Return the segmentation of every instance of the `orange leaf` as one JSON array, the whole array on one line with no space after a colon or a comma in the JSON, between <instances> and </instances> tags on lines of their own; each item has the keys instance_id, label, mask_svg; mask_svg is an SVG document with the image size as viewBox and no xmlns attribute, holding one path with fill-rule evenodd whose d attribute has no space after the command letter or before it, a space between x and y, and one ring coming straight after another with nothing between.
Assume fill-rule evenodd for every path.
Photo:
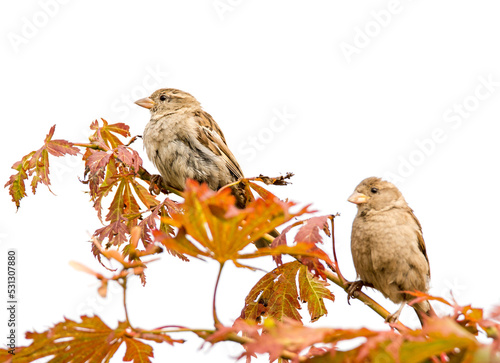
<instances>
[{"instance_id":1,"label":"orange leaf","mask_svg":"<svg viewBox=\"0 0 500 363\"><path fill-rule=\"evenodd\" d=\"M313 217L305 221L305 224L300 228L295 237L295 242L322 243L323 240L321 234L318 232L321 230L328 236L330 236L330 233L328 225L328 216L319 216L317 217Z\"/></svg>"},{"instance_id":2,"label":"orange leaf","mask_svg":"<svg viewBox=\"0 0 500 363\"><path fill-rule=\"evenodd\" d=\"M127 348L125 354L124 358L123 358L125 362L151 362L148 357L153 357L153 348L149 345L142 342L138 340L126 337L124 339Z\"/></svg>"},{"instance_id":3,"label":"orange leaf","mask_svg":"<svg viewBox=\"0 0 500 363\"><path fill-rule=\"evenodd\" d=\"M297 273L301 266L299 262L295 261L278 267L263 277L251 290L245 300L245 305L240 318L260 321L260 317L263 315L272 317L278 320L282 320L287 317L301 322L301 317L298 311L301 307L298 298L299 298L295 281Z\"/></svg>"},{"instance_id":4,"label":"orange leaf","mask_svg":"<svg viewBox=\"0 0 500 363\"><path fill-rule=\"evenodd\" d=\"M260 321L261 316L270 316L280 321L287 317L301 322L301 318L298 309L300 309L299 296L297 292L296 279L298 272L298 281L299 285L300 301L308 304L308 309L312 321L315 321L327 313L324 302L324 298L334 301L335 297L326 287L328 284L319 280L310 273L307 268L298 261L294 261L280 266L265 275L258 282L251 290L245 300L245 306L242 311L240 318Z\"/></svg>"},{"instance_id":5,"label":"orange leaf","mask_svg":"<svg viewBox=\"0 0 500 363\"><path fill-rule=\"evenodd\" d=\"M115 134L127 137L130 136L129 126L123 123L110 124L105 120L101 118L103 126L99 128L99 124L97 120L92 123L90 128L97 131L91 137L91 139L94 143L96 140L102 142L112 149L114 149L123 144L120 140Z\"/></svg>"},{"instance_id":6,"label":"orange leaf","mask_svg":"<svg viewBox=\"0 0 500 363\"><path fill-rule=\"evenodd\" d=\"M103 323L99 317L95 316L91 317L81 316L82 322L78 323L68 319L41 333L26 333L26 338L34 340L30 346L17 348L15 353L16 361L23 362L30 362L45 357L51 356L58 361L82 363L89 361L100 362L111 358L122 343L127 327L125 323L120 323L117 329L113 330Z\"/></svg>"},{"instance_id":7,"label":"orange leaf","mask_svg":"<svg viewBox=\"0 0 500 363\"><path fill-rule=\"evenodd\" d=\"M69 142L65 140L51 140L55 130L55 125L51 127L44 141L44 145L41 148L26 155L20 161L15 163L12 167L18 172L11 176L5 186L9 186L9 192L17 208L19 208L21 199L26 196L24 182L29 176L34 175L31 184L33 194L36 194L36 189L39 183L44 183L50 190L49 167L49 153L55 156L62 156L66 154L75 155L79 153L79 149Z\"/></svg>"},{"instance_id":8,"label":"orange leaf","mask_svg":"<svg viewBox=\"0 0 500 363\"><path fill-rule=\"evenodd\" d=\"M283 202L271 193L262 193L264 197L250 202L245 209L238 209L234 208L235 200L228 188L216 193L209 189L205 183L201 185L192 180L188 180L183 195L185 200L179 207L183 212L172 212L170 220L165 218L164 222L183 231L178 237L181 250L187 245L186 235L188 235L201 245L202 250L197 250L195 258L199 255L208 256L222 263L231 260L237 264L236 260L240 258L248 258L238 252L251 243L256 241L275 228L295 217L308 212L307 206L297 212L292 213L288 210L296 204L292 202ZM175 249L174 241L168 241L169 248ZM270 255L274 252L270 250L264 254ZM163 244L167 243L163 236Z\"/></svg>"}]
</instances>

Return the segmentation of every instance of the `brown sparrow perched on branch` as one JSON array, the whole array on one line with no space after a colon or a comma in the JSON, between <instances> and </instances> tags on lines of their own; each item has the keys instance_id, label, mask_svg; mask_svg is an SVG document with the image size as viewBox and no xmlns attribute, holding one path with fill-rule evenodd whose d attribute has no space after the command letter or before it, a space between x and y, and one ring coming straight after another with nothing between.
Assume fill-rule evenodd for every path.
<instances>
[{"instance_id":1,"label":"brown sparrow perched on branch","mask_svg":"<svg viewBox=\"0 0 500 363\"><path fill-rule=\"evenodd\" d=\"M151 118L143 133L143 141L148 157L159 171L166 185L184 191L186 178L191 178L201 183L205 181L212 190L216 191L225 185L236 181L243 177L243 173L236 159L228 147L224 136L220 128L210 115L202 109L200 104L191 94L175 89L168 88L155 91L151 96L134 102L140 106L150 109ZM237 200L237 205L242 209L246 203L246 199L243 189L234 186L232 190Z\"/></svg>"},{"instance_id":2,"label":"brown sparrow perched on branch","mask_svg":"<svg viewBox=\"0 0 500 363\"><path fill-rule=\"evenodd\" d=\"M371 286L378 290L386 297L396 303L401 303L399 309L388 317L386 321L393 322L397 321L402 310L406 303L415 298L401 291L416 291L427 292L429 288L430 268L420 223L396 186L391 183L371 176L360 183L348 200L357 205L358 211L353 223L351 238L351 249L355 268L360 280L350 286L348 292L349 297L363 285ZM420 319L419 311L429 315L432 308L427 300L413 305Z\"/></svg>"}]
</instances>

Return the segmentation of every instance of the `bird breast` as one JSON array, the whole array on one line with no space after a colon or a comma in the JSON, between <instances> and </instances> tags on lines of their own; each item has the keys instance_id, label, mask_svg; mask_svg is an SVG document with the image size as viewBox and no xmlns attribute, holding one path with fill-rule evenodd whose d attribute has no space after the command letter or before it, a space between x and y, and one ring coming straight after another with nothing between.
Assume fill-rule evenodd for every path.
<instances>
[{"instance_id":1,"label":"bird breast","mask_svg":"<svg viewBox=\"0 0 500 363\"><path fill-rule=\"evenodd\" d=\"M354 219L351 240L351 249L356 270L361 280L373 284L376 289L396 303L405 300L404 295L399 292L403 290L417 290L427 292L428 286L429 265L424 255L419 249L417 233L420 233L418 225L405 215L405 211L394 209L383 212L371 213L363 216L359 215Z\"/></svg>"},{"instance_id":2,"label":"bird breast","mask_svg":"<svg viewBox=\"0 0 500 363\"><path fill-rule=\"evenodd\" d=\"M152 120L147 124L143 134L144 146L149 158L159 171L167 185L180 190L185 189L185 182L188 178L207 183L211 189L215 190L232 181L228 171L221 157L216 155L210 150L199 142L197 138L198 125L194 117L173 114L156 120Z\"/></svg>"}]
</instances>

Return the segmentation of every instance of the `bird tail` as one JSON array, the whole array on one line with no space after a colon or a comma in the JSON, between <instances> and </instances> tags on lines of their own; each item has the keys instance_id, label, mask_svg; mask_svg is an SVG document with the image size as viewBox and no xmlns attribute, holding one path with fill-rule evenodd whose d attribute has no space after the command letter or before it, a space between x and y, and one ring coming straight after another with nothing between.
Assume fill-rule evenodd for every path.
<instances>
[{"instance_id":1,"label":"bird tail","mask_svg":"<svg viewBox=\"0 0 500 363\"><path fill-rule=\"evenodd\" d=\"M427 317L436 317L437 315L435 311L429 301L424 301L417 303L412 305L412 306L417 314L419 320L422 326L423 326L424 322Z\"/></svg>"},{"instance_id":2,"label":"bird tail","mask_svg":"<svg viewBox=\"0 0 500 363\"><path fill-rule=\"evenodd\" d=\"M261 238L256 241L255 242L255 246L258 248L270 247L271 243L272 242L265 238ZM268 234L274 238L278 237L281 234L275 229L274 229L268 233Z\"/></svg>"},{"instance_id":3,"label":"bird tail","mask_svg":"<svg viewBox=\"0 0 500 363\"><path fill-rule=\"evenodd\" d=\"M246 205L255 199L250 190L249 186L245 183L239 183L232 186L231 191L234 196L236 200L236 204L237 208L244 209ZM255 241L255 247L260 248L269 247L271 243L268 239L264 238L260 238L259 240ZM278 237L281 234L275 229L267 233L274 238Z\"/></svg>"}]
</instances>

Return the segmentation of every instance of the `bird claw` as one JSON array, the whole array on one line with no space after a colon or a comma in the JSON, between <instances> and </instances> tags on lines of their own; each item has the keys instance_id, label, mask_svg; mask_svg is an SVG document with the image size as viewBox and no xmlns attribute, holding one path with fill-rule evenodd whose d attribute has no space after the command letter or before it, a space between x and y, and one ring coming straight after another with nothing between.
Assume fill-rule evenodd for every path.
<instances>
[{"instance_id":1,"label":"bird claw","mask_svg":"<svg viewBox=\"0 0 500 363\"><path fill-rule=\"evenodd\" d=\"M395 323L397 322L399 318L399 314L395 314L397 313L393 314L390 314L390 315L386 317L385 322L391 324Z\"/></svg>"},{"instance_id":2,"label":"bird claw","mask_svg":"<svg viewBox=\"0 0 500 363\"><path fill-rule=\"evenodd\" d=\"M155 174L156 175L151 175L150 180L149 190L150 194L155 195L159 195L161 190L160 186L163 185L163 179L161 175Z\"/></svg>"},{"instance_id":3,"label":"bird claw","mask_svg":"<svg viewBox=\"0 0 500 363\"><path fill-rule=\"evenodd\" d=\"M397 322L401 313L403 309L406 304L406 302L403 302L395 313L391 314L386 317L385 322L392 324Z\"/></svg>"},{"instance_id":4,"label":"bird claw","mask_svg":"<svg viewBox=\"0 0 500 363\"><path fill-rule=\"evenodd\" d=\"M360 291L363 286L367 286L366 285L362 280L356 280L358 281L350 282L346 282L347 288L347 301L350 306L350 300L352 297L356 297L357 296L353 296L359 291Z\"/></svg>"}]
</instances>

